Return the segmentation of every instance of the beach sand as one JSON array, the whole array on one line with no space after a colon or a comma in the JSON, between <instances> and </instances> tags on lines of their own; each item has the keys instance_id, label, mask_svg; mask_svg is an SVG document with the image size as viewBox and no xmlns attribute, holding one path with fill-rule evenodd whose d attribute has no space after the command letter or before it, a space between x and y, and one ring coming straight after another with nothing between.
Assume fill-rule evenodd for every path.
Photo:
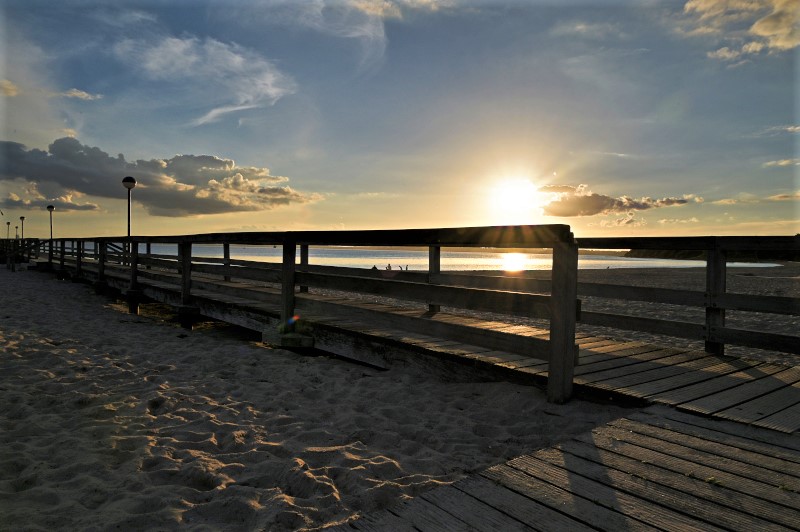
<instances>
[{"instance_id":1,"label":"beach sand","mask_svg":"<svg viewBox=\"0 0 800 532\"><path fill-rule=\"evenodd\" d=\"M232 327L209 323L189 333L157 314L138 316L126 314L123 305L94 294L88 286L61 281L35 271L0 271L0 530L105 530L186 529L193 530L315 529L358 517L510 458L552 444L625 414L624 408L575 400L565 405L550 405L540 389L501 382L454 381L447 375L402 370L380 371L331 357L302 355L266 347Z\"/></svg>"}]
</instances>

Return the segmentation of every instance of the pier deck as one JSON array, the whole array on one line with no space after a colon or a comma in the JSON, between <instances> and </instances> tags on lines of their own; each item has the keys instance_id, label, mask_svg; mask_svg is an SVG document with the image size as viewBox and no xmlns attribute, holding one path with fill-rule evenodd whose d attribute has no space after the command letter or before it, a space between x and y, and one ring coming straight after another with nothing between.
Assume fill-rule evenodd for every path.
<instances>
[{"instance_id":1,"label":"pier deck","mask_svg":"<svg viewBox=\"0 0 800 532\"><path fill-rule=\"evenodd\" d=\"M423 493L419 497L335 528L337 532L357 530L544 530L551 531L606 530L797 530L800 525L800 441L795 437L731 422L688 415L662 407L653 407L613 422L551 448L542 449L495 466L444 487Z\"/></svg>"},{"instance_id":2,"label":"pier deck","mask_svg":"<svg viewBox=\"0 0 800 532\"><path fill-rule=\"evenodd\" d=\"M579 359L574 378L577 394L634 399L652 406L551 448L537 450L378 512L338 526L334 530L681 530L800 530L800 369L687 350L578 334ZM312 293L299 293L296 307L317 347L387 368L399 364L441 365L446 368L465 368L494 378L541 385L547 378L546 361L435 336L436 327L491 330L501 344L506 336L547 337L548 330L467 316L396 307L381 303ZM280 327L280 290L200 276L193 280L193 304L201 314L258 330ZM141 275L138 288L154 300L180 306L180 278L177 274L157 272ZM106 270L107 283L124 289L127 282L124 268Z\"/></svg>"},{"instance_id":3,"label":"pier deck","mask_svg":"<svg viewBox=\"0 0 800 532\"><path fill-rule=\"evenodd\" d=\"M711 354L704 351L659 346L641 342L620 341L605 337L576 334L579 355L573 383L578 394L634 399L646 404L664 404L686 412L735 421L790 434L800 432L800 368ZM548 330L475 317L391 306L383 303L311 293L299 293L296 305L308 336L313 337L315 347L381 367L410 364L464 366L501 379L542 386L546 383L548 364L540 359L505 352L501 349L469 343L471 331L480 331L479 341L500 345L520 338L548 338ZM193 281L193 304L202 315L260 331L279 342L280 293L277 289L198 276ZM180 306L180 276L169 271L140 274L140 289L154 300ZM107 281L123 289L127 282L124 269L109 268L106 272ZM458 341L437 336L438 331L446 332L449 338L460 334Z\"/></svg>"}]
</instances>

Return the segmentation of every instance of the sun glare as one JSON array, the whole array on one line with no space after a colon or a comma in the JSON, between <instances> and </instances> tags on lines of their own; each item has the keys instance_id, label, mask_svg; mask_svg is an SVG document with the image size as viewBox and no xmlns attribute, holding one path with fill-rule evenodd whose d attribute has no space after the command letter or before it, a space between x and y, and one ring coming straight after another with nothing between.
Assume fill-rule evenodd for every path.
<instances>
[{"instance_id":1,"label":"sun glare","mask_svg":"<svg viewBox=\"0 0 800 532\"><path fill-rule=\"evenodd\" d=\"M489 198L489 206L493 222L502 225L532 224L536 222L540 215L540 209L545 201L543 194L539 192L538 187L528 179L522 178L511 178L500 181L492 187Z\"/></svg>"},{"instance_id":2,"label":"sun glare","mask_svg":"<svg viewBox=\"0 0 800 532\"><path fill-rule=\"evenodd\" d=\"M521 253L503 253L500 258L502 269L508 272L518 272L526 269L526 255Z\"/></svg>"}]
</instances>

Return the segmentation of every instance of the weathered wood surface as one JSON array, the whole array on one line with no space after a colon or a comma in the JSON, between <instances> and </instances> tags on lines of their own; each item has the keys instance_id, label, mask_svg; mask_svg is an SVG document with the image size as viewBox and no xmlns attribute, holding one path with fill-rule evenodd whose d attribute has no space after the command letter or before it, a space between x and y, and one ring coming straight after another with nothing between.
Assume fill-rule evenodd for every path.
<instances>
[{"instance_id":1,"label":"weathered wood surface","mask_svg":"<svg viewBox=\"0 0 800 532\"><path fill-rule=\"evenodd\" d=\"M451 485L425 492L411 502L399 504L334 528L338 532L349 530L407 529L411 526L419 530L553 530L733 530L799 530L800 522L800 444L796 438L735 423L687 415L656 406L612 422L550 448L538 450L470 476Z\"/></svg>"},{"instance_id":2,"label":"weathered wood surface","mask_svg":"<svg viewBox=\"0 0 800 532\"><path fill-rule=\"evenodd\" d=\"M784 367L689 351L577 334L579 361L574 370L574 384L578 392L593 391L671 405L683 410L734 420L788 433L800 431L800 377ZM365 351L378 344L391 344L391 349L441 357L452 362L497 372L498 378L544 385L548 376L547 330L486 319L388 306L380 303L310 293L296 295L296 308L312 334L324 334L331 349L342 346L341 356L352 356L356 345ZM280 290L276 287L262 286L195 272L192 278L192 299L205 315L258 330L273 327L270 323L280 317ZM175 272L141 269L138 278L145 295L170 304L180 304L182 278ZM116 265L106 265L106 277L128 281L129 270ZM96 272L98 266L87 261L84 265L84 273ZM370 354L357 354L359 360L368 362ZM356 341L342 340L346 335L362 338ZM376 360L378 366L392 361Z\"/></svg>"}]
</instances>

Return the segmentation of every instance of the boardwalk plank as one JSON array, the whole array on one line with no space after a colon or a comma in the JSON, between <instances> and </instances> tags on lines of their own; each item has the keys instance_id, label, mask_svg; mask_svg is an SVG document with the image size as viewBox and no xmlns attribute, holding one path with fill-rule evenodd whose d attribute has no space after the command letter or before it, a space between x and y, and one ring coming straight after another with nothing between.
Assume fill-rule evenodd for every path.
<instances>
[{"instance_id":1,"label":"boardwalk plank","mask_svg":"<svg viewBox=\"0 0 800 532\"><path fill-rule=\"evenodd\" d=\"M691 370L681 365L688 361L693 361L708 357L695 352L690 351L631 366L621 375L618 371L608 370L589 374L581 377L583 385L590 383L594 386L605 389L619 389L624 390L637 384L658 380L660 375L670 376L684 373Z\"/></svg>"},{"instance_id":2,"label":"boardwalk plank","mask_svg":"<svg viewBox=\"0 0 800 532\"><path fill-rule=\"evenodd\" d=\"M723 410L716 412L714 416L746 423L751 423L773 415L800 403L800 381L760 397L739 405Z\"/></svg>"},{"instance_id":3,"label":"boardwalk plank","mask_svg":"<svg viewBox=\"0 0 800 532\"><path fill-rule=\"evenodd\" d=\"M758 364L736 372L724 375L705 381L651 397L654 401L666 404L675 405L699 399L740 385L746 382L760 378L778 372L781 368L763 364Z\"/></svg>"},{"instance_id":4,"label":"boardwalk plank","mask_svg":"<svg viewBox=\"0 0 800 532\"><path fill-rule=\"evenodd\" d=\"M701 524L684 515L647 500L618 491L607 485L588 478L581 469L566 470L543 461L533 456L523 456L510 461L508 465L546 482L569 489L570 493L595 501L608 508L663 530L671 530L676 532L722 530L709 524Z\"/></svg>"},{"instance_id":5,"label":"boardwalk plank","mask_svg":"<svg viewBox=\"0 0 800 532\"><path fill-rule=\"evenodd\" d=\"M775 496L773 492L782 490L788 493L794 491L800 493L800 479L789 475L785 475L728 457L670 442L662 439L617 427L607 427L610 437L645 447L669 455L691 461L697 464L757 481L766 485L760 492L769 494L767 498ZM793 503L800 509L800 496Z\"/></svg>"},{"instance_id":6,"label":"boardwalk plank","mask_svg":"<svg viewBox=\"0 0 800 532\"><path fill-rule=\"evenodd\" d=\"M595 431L591 434L577 436L577 440L596 447L669 470L677 473L769 502L794 511L800 511L800 503L797 493L786 491L751 478L745 470L742 474L732 473L706 464L695 455L681 451L669 453L655 441L649 438L621 431Z\"/></svg>"},{"instance_id":7,"label":"boardwalk plank","mask_svg":"<svg viewBox=\"0 0 800 532\"><path fill-rule=\"evenodd\" d=\"M727 409L747 401L792 384L800 380L800 369L774 366L779 370L763 375L759 378L755 378L733 389L725 390L710 396L689 401L679 405L679 409L707 414L711 414L721 410Z\"/></svg>"},{"instance_id":8,"label":"boardwalk plank","mask_svg":"<svg viewBox=\"0 0 800 532\"><path fill-rule=\"evenodd\" d=\"M689 480L671 486L652 481L649 476L652 472L643 464L629 472L624 472L610 467L594 448L582 455L569 453L562 449L551 448L535 452L534 456L555 466L571 471L608 486L617 491L623 491L631 495L659 504L677 512L685 519L684 514L707 523L710 528L720 526L725 528L759 530L783 530L784 527L738 511L699 496L699 489L695 490L698 484L707 487L707 483Z\"/></svg>"},{"instance_id":9,"label":"boardwalk plank","mask_svg":"<svg viewBox=\"0 0 800 532\"><path fill-rule=\"evenodd\" d=\"M796 527L800 521L800 512L739 492L702 480L664 468L657 462L653 463L626 456L623 448L621 453L611 452L591 444L574 440L560 444L557 448L564 452L601 464L607 468L613 468L645 482L645 486L655 483L672 488L687 499L697 498L700 505L709 501L721 506L723 511L734 519L733 524L740 522L753 530L759 530L768 526L774 522L786 527ZM730 519L723 517L718 523L722 524Z\"/></svg>"},{"instance_id":10,"label":"boardwalk plank","mask_svg":"<svg viewBox=\"0 0 800 532\"><path fill-rule=\"evenodd\" d=\"M575 375L582 377L591 373L612 370L618 370L625 367L625 372L630 371L631 366L671 356L686 351L672 348L657 348L657 349L635 354L623 356L609 356L609 359L595 363L582 365L575 370Z\"/></svg>"},{"instance_id":11,"label":"boardwalk plank","mask_svg":"<svg viewBox=\"0 0 800 532\"><path fill-rule=\"evenodd\" d=\"M800 430L800 405L795 405L780 412L754 422L755 425L788 433L793 433Z\"/></svg>"},{"instance_id":12,"label":"boardwalk plank","mask_svg":"<svg viewBox=\"0 0 800 532\"><path fill-rule=\"evenodd\" d=\"M502 464L488 469L482 472L482 476L499 483L513 491L546 505L567 515L589 526L596 526L601 525L610 530L657 530L656 528L601 504L596 497L586 498L529 475L508 465ZM613 506L615 502L607 498L606 503ZM566 483L567 489L570 483Z\"/></svg>"},{"instance_id":13,"label":"boardwalk plank","mask_svg":"<svg viewBox=\"0 0 800 532\"><path fill-rule=\"evenodd\" d=\"M631 388L627 391L630 395L644 398L652 396L657 396L662 393L681 388L701 382L723 375L735 372L752 366L752 363L736 360L728 362L716 363L708 366L700 365L695 371L689 372L658 380L639 384L635 388Z\"/></svg>"},{"instance_id":14,"label":"boardwalk plank","mask_svg":"<svg viewBox=\"0 0 800 532\"><path fill-rule=\"evenodd\" d=\"M671 442L689 448L738 461L762 469L770 469L779 475L773 477L777 485L789 487L791 482L800 493L800 464L791 461L787 461L766 454L737 447L711 439L704 438L672 429L668 429L623 418L610 423L611 426L652 437L665 442ZM783 477L784 481L778 480Z\"/></svg>"},{"instance_id":15,"label":"boardwalk plank","mask_svg":"<svg viewBox=\"0 0 800 532\"><path fill-rule=\"evenodd\" d=\"M573 532L588 532L594 529L536 501L519 494L501 485L479 476L475 476L453 483L454 488L461 490L522 522L534 525L537 530L548 532L560 532L566 530Z\"/></svg>"},{"instance_id":16,"label":"boardwalk plank","mask_svg":"<svg viewBox=\"0 0 800 532\"><path fill-rule=\"evenodd\" d=\"M460 520L455 516L443 510L437 506L421 498L416 498L409 501L390 507L389 511L404 520L411 522L414 527L420 530L442 532L475 531L475 528Z\"/></svg>"},{"instance_id":17,"label":"boardwalk plank","mask_svg":"<svg viewBox=\"0 0 800 532\"><path fill-rule=\"evenodd\" d=\"M800 464L800 449L791 449L790 444L800 445L800 439L786 436L732 422L714 419L702 418L696 416L656 407L628 415L628 418L654 426L714 441L731 446L795 462Z\"/></svg>"},{"instance_id":18,"label":"boardwalk plank","mask_svg":"<svg viewBox=\"0 0 800 532\"><path fill-rule=\"evenodd\" d=\"M529 531L533 529L477 499L451 486L444 486L421 494L421 497L458 518L478 530L492 531L501 530Z\"/></svg>"}]
</instances>

